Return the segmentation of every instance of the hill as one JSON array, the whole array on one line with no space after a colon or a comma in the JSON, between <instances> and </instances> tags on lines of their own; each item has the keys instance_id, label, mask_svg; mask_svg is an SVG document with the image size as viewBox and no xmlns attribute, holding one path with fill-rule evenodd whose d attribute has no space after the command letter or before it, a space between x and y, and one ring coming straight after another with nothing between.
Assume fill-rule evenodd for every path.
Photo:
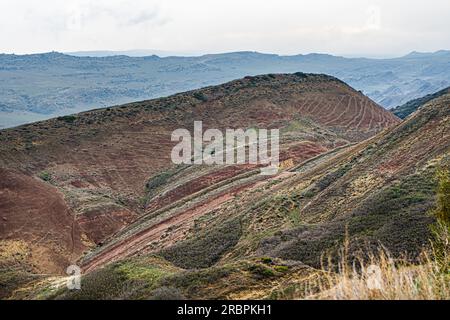
<instances>
[{"instance_id":1,"label":"hill","mask_svg":"<svg viewBox=\"0 0 450 320\"><path fill-rule=\"evenodd\" d=\"M18 282L25 281L30 274L43 273L63 274L68 262L73 263L90 251L83 259L84 270L92 270L138 252L154 252L166 248L190 235L194 226L200 227L209 221L215 226L214 213L238 201L243 195L276 185L278 179L290 176L289 171L273 178L260 176L256 166L174 166L170 160L171 150L175 143L170 140L171 132L178 128L192 129L194 120L203 120L204 128L280 128L281 134L280 144L281 160L289 160L290 166L296 166L321 154L326 158L399 122L395 116L336 78L323 75L297 73L248 77L221 85L183 93L163 98L85 112L0 131L0 166L3 180L0 191L2 207L1 216L0 243L15 268L10 270L10 263L4 266ZM238 239L235 234L223 241L225 248ZM221 256L212 250L209 265ZM227 210L221 219L231 218L235 210ZM230 219L230 226L241 225L236 220ZM19 250L21 259L16 259ZM14 270L23 270L18 275Z\"/></svg>"},{"instance_id":2,"label":"hill","mask_svg":"<svg viewBox=\"0 0 450 320\"><path fill-rule=\"evenodd\" d=\"M168 206L165 211L173 217L159 222L152 216L146 216L126 228L107 244L84 259L84 267L89 273L85 276L83 289L75 292L59 291L49 297L68 298L141 298L159 299L166 298L211 299L285 298L294 296L307 289L304 285L320 275L321 255L337 251L347 235L351 241L349 255L359 252L367 252L381 244L389 250L394 258L405 255L414 262L423 247L429 246L430 228L433 218L428 212L434 206L436 182L434 176L437 167L450 165L450 93L426 103L413 116L365 141L313 157L266 181L260 181L249 188L240 189L238 194L205 209L185 229L186 215L177 221ZM169 179L164 185L159 198L178 187ZM213 192L205 190L211 198Z\"/></svg>"},{"instance_id":3,"label":"hill","mask_svg":"<svg viewBox=\"0 0 450 320\"><path fill-rule=\"evenodd\" d=\"M249 52L238 52L206 55L194 57L159 57L155 55L143 57L131 57L122 55L99 57L79 57L54 52L41 54L25 55L0 55L0 128L9 127L96 108L126 103L132 101L155 98L210 85L215 85L250 75L273 73L309 72L330 74L339 78L365 94L383 107L390 108L400 105L408 101L437 91L450 85L449 70L450 53L446 50L434 53L424 54L417 53L393 59L346 58L324 54L314 54L287 56Z\"/></svg>"}]
</instances>

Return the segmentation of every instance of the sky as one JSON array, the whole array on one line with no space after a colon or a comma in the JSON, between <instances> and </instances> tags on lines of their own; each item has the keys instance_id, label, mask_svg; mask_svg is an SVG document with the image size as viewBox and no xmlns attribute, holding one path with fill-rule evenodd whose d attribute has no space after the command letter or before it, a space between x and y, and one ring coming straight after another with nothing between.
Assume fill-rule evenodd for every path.
<instances>
[{"instance_id":1,"label":"sky","mask_svg":"<svg viewBox=\"0 0 450 320\"><path fill-rule=\"evenodd\" d=\"M443 49L450 49L450 1L445 0L222 0L65 0L0 0L0 52L18 54L56 51L65 52L95 50L114 50L149 49L173 52L198 54L237 51L255 51L282 54L302 54L315 52L355 56L398 56L414 51L430 52Z\"/></svg>"}]
</instances>

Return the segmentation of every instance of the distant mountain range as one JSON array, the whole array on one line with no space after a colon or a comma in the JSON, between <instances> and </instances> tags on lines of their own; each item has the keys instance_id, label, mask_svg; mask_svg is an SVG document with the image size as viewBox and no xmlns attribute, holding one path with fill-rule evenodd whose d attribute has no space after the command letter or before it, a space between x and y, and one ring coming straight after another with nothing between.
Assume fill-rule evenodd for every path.
<instances>
[{"instance_id":1,"label":"distant mountain range","mask_svg":"<svg viewBox=\"0 0 450 320\"><path fill-rule=\"evenodd\" d=\"M93 53L73 53L79 56L74 56L55 52L39 54L23 55L0 54L0 127L8 127L61 115L107 106L165 96L175 93L222 83L249 75L273 73L309 72L324 73L338 77L386 108L391 108L450 86L450 51L438 51L433 53L423 53L413 52L403 57L390 59L347 58L325 54L315 54L284 56L251 52L239 52L188 57L173 56L161 57L155 55L140 57L132 57L124 55L109 55L115 52L96 52L94 57L90 57Z\"/></svg>"},{"instance_id":2,"label":"distant mountain range","mask_svg":"<svg viewBox=\"0 0 450 320\"><path fill-rule=\"evenodd\" d=\"M105 57L112 56L123 55L131 57L143 57L147 56L156 55L160 57L175 56L191 56L200 55L193 52L180 52L160 50L155 50L137 49L135 50L126 50L122 51L106 50L79 51L71 52L64 52L65 54L74 56L83 57Z\"/></svg>"}]
</instances>

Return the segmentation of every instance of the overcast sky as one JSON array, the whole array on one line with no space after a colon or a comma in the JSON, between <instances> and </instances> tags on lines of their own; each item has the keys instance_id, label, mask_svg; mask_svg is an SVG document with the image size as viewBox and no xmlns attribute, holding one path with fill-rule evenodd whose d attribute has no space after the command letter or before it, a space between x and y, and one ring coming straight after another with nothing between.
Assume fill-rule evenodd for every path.
<instances>
[{"instance_id":1,"label":"overcast sky","mask_svg":"<svg viewBox=\"0 0 450 320\"><path fill-rule=\"evenodd\" d=\"M444 0L277 0L138 0L0 0L0 53L27 53L57 51L152 49L176 52L209 53L247 50L283 54L319 52L336 54L373 56L400 55L413 51L433 51L450 48L450 0Z\"/></svg>"}]
</instances>

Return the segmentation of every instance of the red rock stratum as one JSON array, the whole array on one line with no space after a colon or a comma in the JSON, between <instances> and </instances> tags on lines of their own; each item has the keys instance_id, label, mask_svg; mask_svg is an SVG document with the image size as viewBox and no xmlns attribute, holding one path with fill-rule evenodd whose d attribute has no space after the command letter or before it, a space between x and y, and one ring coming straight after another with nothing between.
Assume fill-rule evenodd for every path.
<instances>
[{"instance_id":1,"label":"red rock stratum","mask_svg":"<svg viewBox=\"0 0 450 320\"><path fill-rule=\"evenodd\" d=\"M1 214L0 241L19 240L46 252L49 263L36 264L37 269L48 272L64 269L69 261L81 256L83 250L94 249L83 261L87 271L115 260L141 252L149 252L166 247L185 237L187 230L198 217L216 210L243 192L269 182L270 178L261 178L253 166L190 167L179 170L170 162L170 152L174 144L170 139L172 131L178 128L192 129L194 121L203 121L203 128L281 128L281 157L293 165L298 165L313 157L368 138L398 123L399 119L363 95L337 79L329 76L298 73L249 77L224 84L157 99L90 111L0 131L0 184ZM145 189L162 173L165 179L151 190Z\"/></svg>"}]
</instances>

